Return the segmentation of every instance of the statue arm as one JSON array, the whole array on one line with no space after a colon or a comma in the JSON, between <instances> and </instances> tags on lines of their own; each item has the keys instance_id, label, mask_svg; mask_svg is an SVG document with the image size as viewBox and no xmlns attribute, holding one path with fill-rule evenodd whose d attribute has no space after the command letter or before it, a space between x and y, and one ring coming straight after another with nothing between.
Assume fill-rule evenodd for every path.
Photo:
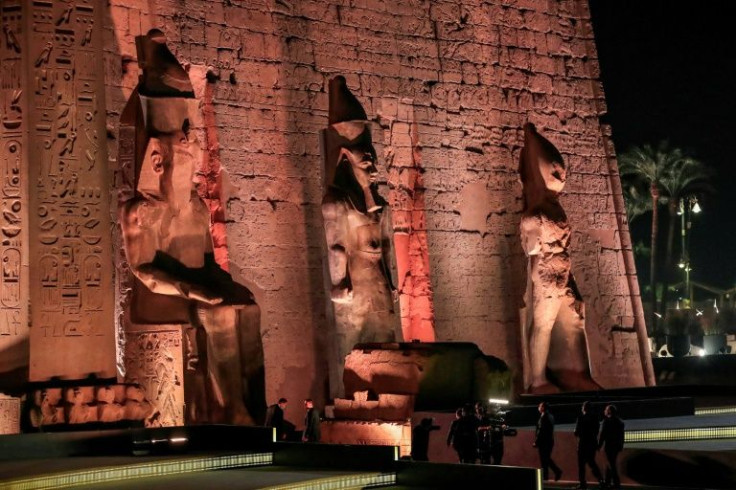
<instances>
[{"instance_id":1,"label":"statue arm","mask_svg":"<svg viewBox=\"0 0 736 490\"><path fill-rule=\"evenodd\" d=\"M384 208L381 219L382 253L382 264L391 292L397 292L398 277L396 259L396 255L394 247L392 218L391 209L387 203Z\"/></svg>"},{"instance_id":2,"label":"statue arm","mask_svg":"<svg viewBox=\"0 0 736 490\"><path fill-rule=\"evenodd\" d=\"M131 271L149 290L157 294L176 296L199 301L209 304L219 304L223 299L215 294L181 279L162 269L156 265L156 253L159 249L158 239L154 224L158 222L156 211L150 211L151 216L148 216L149 211L142 211L140 202L127 203L121 210L120 220L123 236L126 255Z\"/></svg>"},{"instance_id":3,"label":"statue arm","mask_svg":"<svg viewBox=\"0 0 736 490\"><path fill-rule=\"evenodd\" d=\"M349 273L347 251L347 231L344 224L344 211L334 200L322 203L322 208L328 252L328 262L332 288L331 293L331 301L339 303L344 303L352 300L352 286Z\"/></svg>"},{"instance_id":4,"label":"statue arm","mask_svg":"<svg viewBox=\"0 0 736 490\"><path fill-rule=\"evenodd\" d=\"M541 251L541 224L536 216L522 218L520 227L521 229L521 244L524 251L527 256L539 255Z\"/></svg>"}]
</instances>

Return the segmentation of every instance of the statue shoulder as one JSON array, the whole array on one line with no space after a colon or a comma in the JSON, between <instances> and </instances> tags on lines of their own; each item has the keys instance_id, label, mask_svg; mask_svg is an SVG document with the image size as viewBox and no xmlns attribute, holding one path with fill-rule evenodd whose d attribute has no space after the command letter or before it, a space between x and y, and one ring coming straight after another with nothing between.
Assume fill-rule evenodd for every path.
<instances>
[{"instance_id":1,"label":"statue shoulder","mask_svg":"<svg viewBox=\"0 0 736 490\"><path fill-rule=\"evenodd\" d=\"M346 194L336 187L330 186L322 200L322 213L325 218L334 217L346 210L349 200Z\"/></svg>"},{"instance_id":2,"label":"statue shoulder","mask_svg":"<svg viewBox=\"0 0 736 490\"><path fill-rule=\"evenodd\" d=\"M205 215L209 220L210 216L210 210L206 202L197 195L194 195L191 201L192 210L194 214L199 215Z\"/></svg>"},{"instance_id":3,"label":"statue shoulder","mask_svg":"<svg viewBox=\"0 0 736 490\"><path fill-rule=\"evenodd\" d=\"M164 207L161 203L142 197L138 197L127 202L122 206L121 213L121 222L122 226L126 227L136 226L141 227L145 227L149 226L153 223L157 222L164 212Z\"/></svg>"},{"instance_id":4,"label":"statue shoulder","mask_svg":"<svg viewBox=\"0 0 736 490\"><path fill-rule=\"evenodd\" d=\"M521 216L520 225L522 231L530 231L535 229L541 226L543 222L543 218L538 214L529 214Z\"/></svg>"}]
</instances>

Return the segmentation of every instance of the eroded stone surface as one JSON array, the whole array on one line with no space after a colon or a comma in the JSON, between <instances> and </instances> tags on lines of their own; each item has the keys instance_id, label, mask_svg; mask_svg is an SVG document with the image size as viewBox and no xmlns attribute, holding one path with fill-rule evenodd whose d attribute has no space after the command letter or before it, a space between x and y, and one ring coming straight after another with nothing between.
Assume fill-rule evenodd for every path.
<instances>
[{"instance_id":1,"label":"eroded stone surface","mask_svg":"<svg viewBox=\"0 0 736 490\"><path fill-rule=\"evenodd\" d=\"M312 396L318 401L325 391L327 343L320 206L322 194L319 132L327 122L327 80L340 73L346 76L348 85L380 123L372 132L378 155L403 149L401 125L415 124L421 148L423 206L420 215L426 235L435 335L439 341L474 341L485 352L503 359L518 373L517 384L521 386L521 342L518 330L518 311L525 286L525 258L517 236L521 212L521 189L516 172L524 122L531 121L558 147L568 165L568 182L561 199L572 227L573 265L586 306L593 375L604 388L644 383L638 355L629 348L614 348L620 337L626 347L637 340L639 297L631 267L617 259L631 250L624 214L612 204L619 196L615 168L598 120L605 109L588 11L584 2L546 2L530 0L514 6L495 2L427 3L393 2L390 9L374 1L347 6L333 1L244 3L206 0L188 1L186 11L161 1L112 1L106 13L106 95L112 136L117 136L117 117L138 78L133 38L153 27L164 29L178 58L189 63L195 86L209 87L220 158L233 186L225 207L231 272L257 295L262 311L269 400ZM499 205L488 214L486 235L461 227L460 195L466 184L483 182ZM379 174L379 181L397 185L392 174ZM117 142L110 140L110 154L115 164ZM206 81L207 66L213 67L212 83ZM287 417L299 418L293 404ZM404 100L411 100L412 114L407 111Z\"/></svg>"},{"instance_id":2,"label":"eroded stone surface","mask_svg":"<svg viewBox=\"0 0 736 490\"><path fill-rule=\"evenodd\" d=\"M98 386L82 385L62 388L58 387L34 390L30 395L29 410L29 422L32 427L42 430L44 426L67 424L71 425L90 424L109 424L134 423L155 426L158 418L151 403L147 400L144 391L137 385L114 384L116 385Z\"/></svg>"},{"instance_id":3,"label":"eroded stone surface","mask_svg":"<svg viewBox=\"0 0 736 490\"><path fill-rule=\"evenodd\" d=\"M335 399L334 412L336 418L367 420L405 420L411 417L415 410L452 410L472 400L484 400L490 398L507 398L511 393L511 374L503 361L484 355L475 345L467 343L404 343L400 344L360 344L346 358L344 378L346 399Z\"/></svg>"},{"instance_id":4,"label":"eroded stone surface","mask_svg":"<svg viewBox=\"0 0 736 490\"><path fill-rule=\"evenodd\" d=\"M106 90L96 90L96 104L105 97L108 127L97 130L98 156L104 153L103 133L109 132L107 148L117 190L132 196L134 170L118 154L118 117L137 80L138 69L134 38L155 26L165 31L177 56L188 65L198 99L206 102L192 126L209 155L220 157L220 170L205 161L198 170L211 217L217 262L223 265L226 255L230 272L254 292L262 309L269 399L313 397L319 400L325 392L327 338L323 271L319 132L327 120L327 81L340 72L379 123L372 131L378 154L401 156L410 124L417 137L411 148L421 149L421 199L412 204L415 228L426 234L409 255L422 272L422 285L409 296L418 305L409 309L425 331L431 322L437 340L469 340L521 371L521 343L517 327L525 261L517 233L521 212L521 191L515 172L523 124L530 119L556 144L569 166L568 184L561 198L572 227L573 265L586 306L591 365L596 380L605 387L643 384L642 320L633 267L630 260L630 242L622 207L610 142L601 130L598 118L605 110L587 6L582 2L544 2L532 0L511 6L500 2L416 5L412 2L341 4L332 1L243 3L218 0L191 0L185 10L164 1L114 0L100 7L103 41ZM37 137L38 108L27 101L51 94L65 32L48 51L45 42L27 43L28 25L37 21L55 32L87 14L88 0L66 14L65 2L51 2L51 14L28 15L33 2L3 0L0 153L6 156L10 140L20 143L21 162L26 162L36 142L15 138L24 131ZM29 261L23 231L37 209L15 190L13 178L3 186L2 254L10 251L4 266L0 343L2 368L22 369L27 363L28 320L25 309L14 305L18 283L21 304L31 289L23 283ZM483 234L462 225L462 190L473 183L485 184L494 202ZM122 303L127 288L125 262L117 246L117 303ZM87 50L87 23L70 24L76 50ZM75 56L75 83L88 74L89 58ZM398 186L402 172L380 173L380 185ZM54 131L64 124L61 108L50 114ZM74 144L76 149L88 141L80 124ZM2 157L3 169L13 175L13 158ZM222 229L227 228L227 255L223 251ZM14 268L19 254L21 266L16 284ZM228 172L231 186L222 181L222 168ZM57 134L56 146L72 140ZM103 212L100 229L108 230ZM63 78L54 88L65 90Z\"/></svg>"},{"instance_id":5,"label":"eroded stone surface","mask_svg":"<svg viewBox=\"0 0 736 490\"><path fill-rule=\"evenodd\" d=\"M384 151L387 167L387 178L390 191L389 199L393 214L394 242L398 277L397 281L403 340L430 342L435 341L434 322L434 310L430 272L429 246L426 225L425 189L423 181L422 146L412 99L403 99L398 101L389 100L381 104L380 117L390 142ZM398 114L406 115L409 124L396 120Z\"/></svg>"},{"instance_id":6,"label":"eroded stone surface","mask_svg":"<svg viewBox=\"0 0 736 490\"><path fill-rule=\"evenodd\" d=\"M107 158L104 142L106 119L104 100L103 39L103 5L90 0L82 0L72 5L64 2L3 2L3 12L22 13L25 46L17 49L23 61L18 71L26 70L21 104L28 119L28 137L24 163L29 189L27 218L29 267L30 335L30 381L44 381L53 377L77 379L92 375L103 378L115 377L115 332L113 320L112 269ZM11 37L9 24L3 26L7 38Z\"/></svg>"},{"instance_id":7,"label":"eroded stone surface","mask_svg":"<svg viewBox=\"0 0 736 490\"><path fill-rule=\"evenodd\" d=\"M20 398L8 396L0 393L0 435L19 434L20 430L21 401Z\"/></svg>"},{"instance_id":8,"label":"eroded stone surface","mask_svg":"<svg viewBox=\"0 0 736 490\"><path fill-rule=\"evenodd\" d=\"M128 332L126 342L126 380L140 386L152 407L152 416L147 423L148 426L180 426L186 423L185 412L185 344L181 326L173 325L166 329L152 330L139 326L137 331L131 327Z\"/></svg>"},{"instance_id":9,"label":"eroded stone surface","mask_svg":"<svg viewBox=\"0 0 736 490\"><path fill-rule=\"evenodd\" d=\"M0 198L3 212L0 218L0 266L2 270L0 277L0 365L0 373L15 376L27 377L29 332L28 323L28 309L23 306L28 300L29 291L28 262L28 197L27 193L28 173L24 170L27 164L28 152L25 143L29 123L26 99L24 95L25 79L22 47L26 34L26 17L20 8L3 10L1 19L4 42L0 43L0 65L4 67L0 72L0 152ZM19 1L13 6L20 7Z\"/></svg>"},{"instance_id":10,"label":"eroded stone surface","mask_svg":"<svg viewBox=\"0 0 736 490\"><path fill-rule=\"evenodd\" d=\"M395 446L399 447L399 456L409 456L411 451L411 422L380 422L333 420L325 420L320 424L321 436L321 442L336 444L380 445Z\"/></svg>"}]
</instances>

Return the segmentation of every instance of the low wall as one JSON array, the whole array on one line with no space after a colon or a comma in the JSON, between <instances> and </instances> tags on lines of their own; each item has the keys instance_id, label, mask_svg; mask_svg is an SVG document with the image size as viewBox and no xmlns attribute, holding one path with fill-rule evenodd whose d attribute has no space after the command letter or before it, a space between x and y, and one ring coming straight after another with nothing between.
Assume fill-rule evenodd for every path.
<instances>
[{"instance_id":1,"label":"low wall","mask_svg":"<svg viewBox=\"0 0 736 490\"><path fill-rule=\"evenodd\" d=\"M399 457L409 456L411 451L411 424L407 422L395 422L335 420L329 420L321 422L321 442L335 444L365 445L394 446L399 448Z\"/></svg>"}]
</instances>

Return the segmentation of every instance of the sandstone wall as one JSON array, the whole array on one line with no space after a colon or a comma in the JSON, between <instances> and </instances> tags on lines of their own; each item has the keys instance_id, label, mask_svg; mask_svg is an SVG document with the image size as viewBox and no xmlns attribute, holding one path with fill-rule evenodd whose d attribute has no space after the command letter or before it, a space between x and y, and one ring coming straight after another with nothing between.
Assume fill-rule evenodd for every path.
<instances>
[{"instance_id":1,"label":"sandstone wall","mask_svg":"<svg viewBox=\"0 0 736 490\"><path fill-rule=\"evenodd\" d=\"M105 29L108 136L111 167L116 168L118 116L138 77L134 37L156 27L164 30L178 59L188 62L203 110L203 137L211 159L203 170L204 194L212 198L219 245L227 228L227 248L218 253L235 277L254 291L261 306L269 402L282 395L292 399L291 412L299 398L324 394L327 344L320 203L323 192L319 132L327 123L327 81L341 73L376 122L375 141L383 157L383 192L403 218L396 225L415 234L407 247L414 278L402 295L404 329L418 328L417 339L432 335L441 341L474 341L485 351L519 368L518 310L524 289L526 261L517 238L522 195L516 172L523 125L528 119L561 150L570 170L563 198L574 232L574 272L585 299L594 376L607 387L645 383L634 326L638 293L627 279L634 271L624 260L622 241L629 246L623 211L614 205L615 163L608 156L598 117L605 111L587 3L580 1L519 0L515 1L327 0L109 0ZM115 186L125 189L126 173L118 168Z\"/></svg>"}]
</instances>

